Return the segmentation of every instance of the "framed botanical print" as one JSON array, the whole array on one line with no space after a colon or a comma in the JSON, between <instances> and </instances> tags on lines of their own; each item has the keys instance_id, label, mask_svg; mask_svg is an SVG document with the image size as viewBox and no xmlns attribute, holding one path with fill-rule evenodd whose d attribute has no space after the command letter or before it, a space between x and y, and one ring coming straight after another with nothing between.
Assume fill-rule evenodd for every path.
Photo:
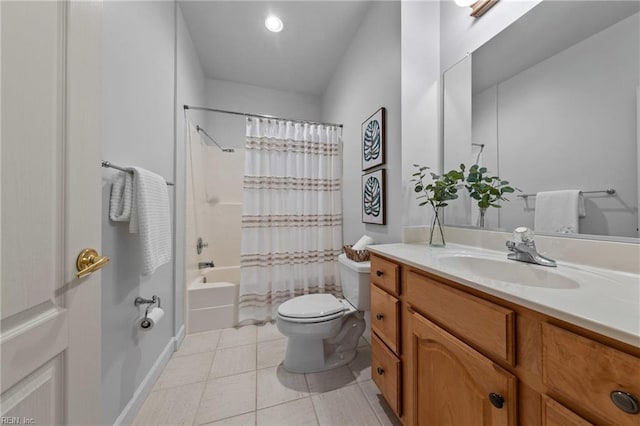
<instances>
[{"instance_id":1,"label":"framed botanical print","mask_svg":"<svg viewBox=\"0 0 640 426\"><path fill-rule=\"evenodd\" d=\"M367 170L385 163L385 108L382 107L373 114L362 123L361 133L362 145L362 171Z\"/></svg>"},{"instance_id":2,"label":"framed botanical print","mask_svg":"<svg viewBox=\"0 0 640 426\"><path fill-rule=\"evenodd\" d=\"M385 210L385 169L380 169L372 172L362 175L362 222L366 223L386 225Z\"/></svg>"}]
</instances>

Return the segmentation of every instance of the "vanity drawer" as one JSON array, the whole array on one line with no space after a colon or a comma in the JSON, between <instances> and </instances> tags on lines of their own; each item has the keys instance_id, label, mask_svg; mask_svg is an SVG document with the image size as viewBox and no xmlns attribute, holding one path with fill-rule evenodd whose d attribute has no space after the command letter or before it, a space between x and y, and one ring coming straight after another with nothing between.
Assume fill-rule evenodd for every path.
<instances>
[{"instance_id":1,"label":"vanity drawer","mask_svg":"<svg viewBox=\"0 0 640 426\"><path fill-rule=\"evenodd\" d=\"M389 347L395 354L399 353L399 349L400 323L399 319L400 309L400 301L396 298L383 290L374 285L371 285L371 328Z\"/></svg>"},{"instance_id":2,"label":"vanity drawer","mask_svg":"<svg viewBox=\"0 0 640 426\"><path fill-rule=\"evenodd\" d=\"M511 310L468 294L413 272L408 272L406 286L406 301L416 309L443 326L458 337L483 350L515 366L514 344L515 340L514 322L515 313Z\"/></svg>"},{"instance_id":3,"label":"vanity drawer","mask_svg":"<svg viewBox=\"0 0 640 426\"><path fill-rule=\"evenodd\" d=\"M374 335L372 335L371 350L371 354L372 378L382 393L386 401L399 418L401 414L401 361Z\"/></svg>"},{"instance_id":4,"label":"vanity drawer","mask_svg":"<svg viewBox=\"0 0 640 426\"><path fill-rule=\"evenodd\" d=\"M634 395L637 401L640 396L640 359L545 322L542 326L542 367L544 384L563 395L571 401L612 424L621 425L640 425L640 414L627 414L613 403L610 396L613 391L623 391Z\"/></svg>"},{"instance_id":5,"label":"vanity drawer","mask_svg":"<svg viewBox=\"0 0 640 426\"><path fill-rule=\"evenodd\" d=\"M400 294L399 265L375 256L371 256L371 261L370 278L371 282L375 284L396 296Z\"/></svg>"}]
</instances>

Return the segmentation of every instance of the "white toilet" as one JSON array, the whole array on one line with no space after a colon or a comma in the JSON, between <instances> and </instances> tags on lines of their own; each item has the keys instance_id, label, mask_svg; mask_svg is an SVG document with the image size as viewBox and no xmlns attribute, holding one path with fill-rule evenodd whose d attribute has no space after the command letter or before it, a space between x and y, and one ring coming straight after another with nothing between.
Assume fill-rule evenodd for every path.
<instances>
[{"instance_id":1,"label":"white toilet","mask_svg":"<svg viewBox=\"0 0 640 426\"><path fill-rule=\"evenodd\" d=\"M370 309L370 262L356 262L349 260L343 252L338 259L342 288L345 299L339 299L329 294L315 294L299 296L282 303L277 310L276 324L280 332L288 338L284 366L285 370L295 373L307 373L323 371L345 365L355 357L359 340L365 329L364 311Z\"/></svg>"}]
</instances>

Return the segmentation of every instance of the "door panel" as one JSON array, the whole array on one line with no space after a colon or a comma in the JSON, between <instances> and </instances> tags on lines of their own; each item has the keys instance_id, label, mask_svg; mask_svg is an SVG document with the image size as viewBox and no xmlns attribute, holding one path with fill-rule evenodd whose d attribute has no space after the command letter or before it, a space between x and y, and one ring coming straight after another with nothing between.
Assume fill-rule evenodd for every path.
<instances>
[{"instance_id":1,"label":"door panel","mask_svg":"<svg viewBox=\"0 0 640 426\"><path fill-rule=\"evenodd\" d=\"M87 247L100 248L100 180L98 159L100 86L100 1L83 2L61 1L14 2L0 1L2 86L1 125L2 148L1 157L1 303L0 347L1 355L1 415L32 417L34 424L101 424L101 344L100 273L79 280L75 278L75 260L81 249Z\"/></svg>"},{"instance_id":2,"label":"door panel","mask_svg":"<svg viewBox=\"0 0 640 426\"><path fill-rule=\"evenodd\" d=\"M58 425L63 423L62 400L62 356L59 355L25 378L18 384L3 394L3 405L2 409L4 417L19 419L19 423L13 424L29 424Z\"/></svg>"}]
</instances>

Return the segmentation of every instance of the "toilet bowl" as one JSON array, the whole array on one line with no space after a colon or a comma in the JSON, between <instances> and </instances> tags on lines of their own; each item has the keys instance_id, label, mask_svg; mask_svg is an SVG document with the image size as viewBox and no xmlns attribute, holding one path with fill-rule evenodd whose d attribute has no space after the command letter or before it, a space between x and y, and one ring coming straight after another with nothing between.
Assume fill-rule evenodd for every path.
<instances>
[{"instance_id":1,"label":"toilet bowl","mask_svg":"<svg viewBox=\"0 0 640 426\"><path fill-rule=\"evenodd\" d=\"M339 257L341 281L345 298L339 299L330 294L314 294L295 297L281 304L277 310L276 324L280 332L288 338L284 364L285 370L295 373L307 373L323 371L345 365L355 358L359 340L365 329L364 311L369 309L369 280L370 262L352 262L342 253Z\"/></svg>"}]
</instances>

